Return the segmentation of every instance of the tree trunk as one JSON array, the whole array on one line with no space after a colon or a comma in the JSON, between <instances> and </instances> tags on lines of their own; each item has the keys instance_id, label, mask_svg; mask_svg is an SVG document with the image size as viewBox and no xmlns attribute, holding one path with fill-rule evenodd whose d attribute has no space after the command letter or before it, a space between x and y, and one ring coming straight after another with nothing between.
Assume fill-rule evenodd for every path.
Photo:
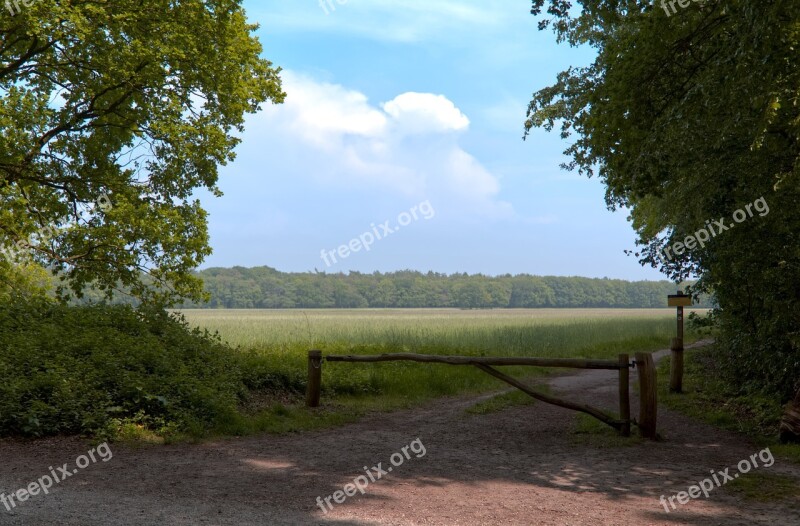
<instances>
[{"instance_id":1,"label":"tree trunk","mask_svg":"<svg viewBox=\"0 0 800 526\"><path fill-rule=\"evenodd\" d=\"M800 443L800 390L798 390L794 400L787 405L781 421L780 430L780 438L782 443Z\"/></svg>"}]
</instances>

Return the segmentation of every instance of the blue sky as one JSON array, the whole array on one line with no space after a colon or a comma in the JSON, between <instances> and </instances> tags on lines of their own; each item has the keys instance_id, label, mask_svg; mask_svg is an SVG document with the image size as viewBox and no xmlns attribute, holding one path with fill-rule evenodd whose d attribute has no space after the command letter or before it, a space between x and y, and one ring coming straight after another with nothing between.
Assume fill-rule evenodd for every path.
<instances>
[{"instance_id":1,"label":"blue sky","mask_svg":"<svg viewBox=\"0 0 800 526\"><path fill-rule=\"evenodd\" d=\"M634 234L623 211L612 213L606 209L602 184L559 169L566 143L556 134L537 130L524 143L521 139L527 104L535 90L551 84L560 70L592 61L591 50L556 45L553 33L538 31L527 0L346 0L245 0L249 19L258 24L265 57L281 68L288 100L281 106L265 105L260 114L249 116L236 161L221 169L222 198L201 197L209 213L213 252L204 266L268 265L284 271L369 272L407 269L489 274L520 273L637 279L662 279L655 270L642 267L622 250L634 248ZM381 224L394 231L387 236Z\"/></svg>"}]
</instances>

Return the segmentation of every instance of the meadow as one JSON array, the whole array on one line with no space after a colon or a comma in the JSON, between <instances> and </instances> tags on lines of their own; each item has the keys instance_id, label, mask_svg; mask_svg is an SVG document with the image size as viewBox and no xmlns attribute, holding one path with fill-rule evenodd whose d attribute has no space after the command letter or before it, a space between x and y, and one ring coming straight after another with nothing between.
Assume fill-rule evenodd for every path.
<instances>
[{"instance_id":1,"label":"meadow","mask_svg":"<svg viewBox=\"0 0 800 526\"><path fill-rule=\"evenodd\" d=\"M615 341L660 338L675 336L675 313L673 309L507 309L499 310L421 309L353 309L265 310L257 309L211 310L181 310L190 323L219 333L224 340L235 346L268 349L275 352L326 347L381 346L413 348L438 347L471 349L482 348L493 353L503 351L522 353L560 351L574 352L578 347L593 346L592 338Z\"/></svg>"},{"instance_id":2,"label":"meadow","mask_svg":"<svg viewBox=\"0 0 800 526\"><path fill-rule=\"evenodd\" d=\"M674 309L546 309L482 310L434 309L372 309L356 310L185 310L181 312L190 324L217 332L221 338L250 359L250 375L265 375L264 390L275 393L266 403L282 415L288 406L301 406L306 374L306 352L311 349L320 349L325 354L373 354L395 352L481 356L523 356L615 359L618 354L667 348L676 330ZM474 368L404 362L390 362L375 364L323 363L323 405L328 409L356 414L363 409L389 409L407 406L437 397L506 388L503 384ZM507 372L534 381L555 371L528 367L508 367ZM696 338L687 330L687 343Z\"/></svg>"}]
</instances>

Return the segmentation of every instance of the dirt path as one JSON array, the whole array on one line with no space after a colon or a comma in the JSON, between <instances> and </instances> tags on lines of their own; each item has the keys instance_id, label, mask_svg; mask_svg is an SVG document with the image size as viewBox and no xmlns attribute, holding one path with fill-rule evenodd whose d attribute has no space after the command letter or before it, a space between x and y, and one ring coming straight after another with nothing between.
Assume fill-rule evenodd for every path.
<instances>
[{"instance_id":1,"label":"dirt path","mask_svg":"<svg viewBox=\"0 0 800 526\"><path fill-rule=\"evenodd\" d=\"M195 446L182 445L139 449L112 446L113 458L92 464L49 490L49 495L36 495L8 512L0 503L0 525L271 525L275 524L386 525L490 525L499 524L586 525L703 525L800 524L800 508L795 504L741 504L723 486L667 514L658 499L662 494L668 497L710 475L710 470L723 471L760 450L740 437L694 422L661 408L659 427L666 440L623 447L599 447L605 443L590 436L580 444L572 431L575 413L540 403L486 415L469 415L464 412L476 399L459 398L438 401L419 409L372 416L344 427L300 435L264 436L221 441ZM0 492L11 493L66 463L71 464L91 447L79 439L52 439L31 443L0 441ZM552 379L554 390L609 408L616 407L614 373L600 371ZM315 501L333 494L364 473L363 466L391 467L390 456L419 438L405 461L358 493L324 514ZM772 467L754 470L800 477L799 468L777 460Z\"/></svg>"}]
</instances>

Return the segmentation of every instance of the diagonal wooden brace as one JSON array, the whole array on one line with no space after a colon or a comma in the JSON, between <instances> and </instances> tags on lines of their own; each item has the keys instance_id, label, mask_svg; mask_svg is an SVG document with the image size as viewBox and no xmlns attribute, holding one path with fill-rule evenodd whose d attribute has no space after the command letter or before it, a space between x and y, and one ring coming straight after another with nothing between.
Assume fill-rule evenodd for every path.
<instances>
[{"instance_id":1,"label":"diagonal wooden brace","mask_svg":"<svg viewBox=\"0 0 800 526\"><path fill-rule=\"evenodd\" d=\"M618 420L612 416L599 409L584 404L580 404L553 397L533 390L518 380L482 363L473 363L472 365L497 378L513 386L534 398L543 402L588 414L619 431L623 429L624 422Z\"/></svg>"}]
</instances>

